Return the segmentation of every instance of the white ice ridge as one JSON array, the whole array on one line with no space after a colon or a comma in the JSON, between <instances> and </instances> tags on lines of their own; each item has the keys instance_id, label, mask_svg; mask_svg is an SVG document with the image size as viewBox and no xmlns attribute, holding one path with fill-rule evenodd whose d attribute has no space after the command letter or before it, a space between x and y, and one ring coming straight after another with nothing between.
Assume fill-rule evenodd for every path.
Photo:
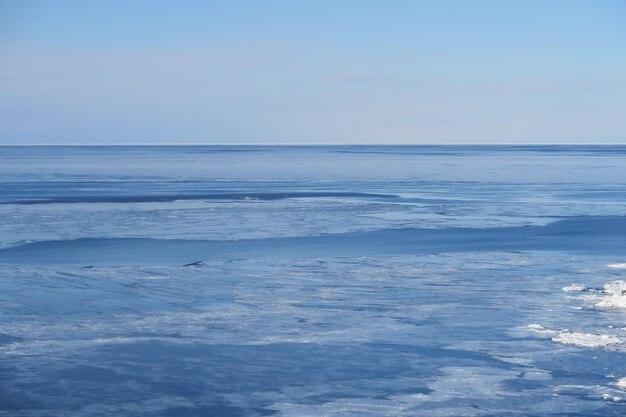
<instances>
[{"instance_id":1,"label":"white ice ridge","mask_svg":"<svg viewBox=\"0 0 626 417\"><path fill-rule=\"evenodd\" d=\"M626 390L626 377L622 378L616 383L616 385L618 388Z\"/></svg>"},{"instance_id":2,"label":"white ice ridge","mask_svg":"<svg viewBox=\"0 0 626 417\"><path fill-rule=\"evenodd\" d=\"M530 324L526 328L542 336L551 338L552 341L567 345L573 345L582 347L597 348L603 348L614 347L625 343L621 339L615 336L607 334L598 334L575 332L568 330L562 330L562 331L550 329L538 324Z\"/></svg>"},{"instance_id":3,"label":"white ice ridge","mask_svg":"<svg viewBox=\"0 0 626 417\"><path fill-rule=\"evenodd\" d=\"M597 307L611 307L626 308L626 281L618 280L604 285L604 291L606 295L601 301L596 304Z\"/></svg>"},{"instance_id":4,"label":"white ice ridge","mask_svg":"<svg viewBox=\"0 0 626 417\"><path fill-rule=\"evenodd\" d=\"M608 264L607 267L617 269L626 269L626 263L615 263L611 264Z\"/></svg>"},{"instance_id":5,"label":"white ice ridge","mask_svg":"<svg viewBox=\"0 0 626 417\"><path fill-rule=\"evenodd\" d=\"M603 348L623 344L622 340L615 336L606 334L600 334L582 333L566 331L562 331L556 336L552 338L553 341L558 343L583 347L598 348Z\"/></svg>"}]
</instances>

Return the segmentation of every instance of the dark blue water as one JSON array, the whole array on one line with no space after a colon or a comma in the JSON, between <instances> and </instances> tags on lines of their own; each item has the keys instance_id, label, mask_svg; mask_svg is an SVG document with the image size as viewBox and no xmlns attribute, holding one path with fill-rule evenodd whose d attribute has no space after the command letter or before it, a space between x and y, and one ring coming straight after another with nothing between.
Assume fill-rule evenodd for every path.
<instances>
[{"instance_id":1,"label":"dark blue water","mask_svg":"<svg viewBox=\"0 0 626 417\"><path fill-rule=\"evenodd\" d=\"M626 411L626 281L626 146L522 146L157 147L0 147L0 415L13 416L264 416L412 416L419 415L472 416L535 415L622 416Z\"/></svg>"}]
</instances>

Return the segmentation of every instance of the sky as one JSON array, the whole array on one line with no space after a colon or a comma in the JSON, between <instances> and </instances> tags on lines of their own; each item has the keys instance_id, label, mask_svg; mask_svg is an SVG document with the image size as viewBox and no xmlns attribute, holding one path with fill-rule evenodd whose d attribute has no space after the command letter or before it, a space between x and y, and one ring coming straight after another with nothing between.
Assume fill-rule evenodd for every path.
<instances>
[{"instance_id":1,"label":"sky","mask_svg":"<svg viewBox=\"0 0 626 417\"><path fill-rule=\"evenodd\" d=\"M626 143L626 0L352 0L216 1L207 0L149 1L137 0L0 0L0 144L387 144Z\"/></svg>"}]
</instances>

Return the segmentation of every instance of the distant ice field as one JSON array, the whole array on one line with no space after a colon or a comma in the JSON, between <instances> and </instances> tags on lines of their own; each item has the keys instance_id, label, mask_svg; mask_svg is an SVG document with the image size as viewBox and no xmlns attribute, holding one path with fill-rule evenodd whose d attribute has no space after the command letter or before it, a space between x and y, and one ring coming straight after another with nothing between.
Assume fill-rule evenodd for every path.
<instances>
[{"instance_id":1,"label":"distant ice field","mask_svg":"<svg viewBox=\"0 0 626 417\"><path fill-rule=\"evenodd\" d=\"M202 147L0 147L0 416L269 416L622 416L626 414L626 147L560 146Z\"/></svg>"}]
</instances>

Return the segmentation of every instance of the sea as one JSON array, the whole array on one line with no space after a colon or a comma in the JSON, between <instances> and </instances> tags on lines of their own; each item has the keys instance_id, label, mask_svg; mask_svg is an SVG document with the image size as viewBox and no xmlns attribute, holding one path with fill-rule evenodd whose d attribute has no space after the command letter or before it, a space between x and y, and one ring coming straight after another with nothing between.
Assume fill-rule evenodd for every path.
<instances>
[{"instance_id":1,"label":"sea","mask_svg":"<svg viewBox=\"0 0 626 417\"><path fill-rule=\"evenodd\" d=\"M0 417L160 416L164 417L325 416L626 416L626 146L8 146L0 147Z\"/></svg>"}]
</instances>

